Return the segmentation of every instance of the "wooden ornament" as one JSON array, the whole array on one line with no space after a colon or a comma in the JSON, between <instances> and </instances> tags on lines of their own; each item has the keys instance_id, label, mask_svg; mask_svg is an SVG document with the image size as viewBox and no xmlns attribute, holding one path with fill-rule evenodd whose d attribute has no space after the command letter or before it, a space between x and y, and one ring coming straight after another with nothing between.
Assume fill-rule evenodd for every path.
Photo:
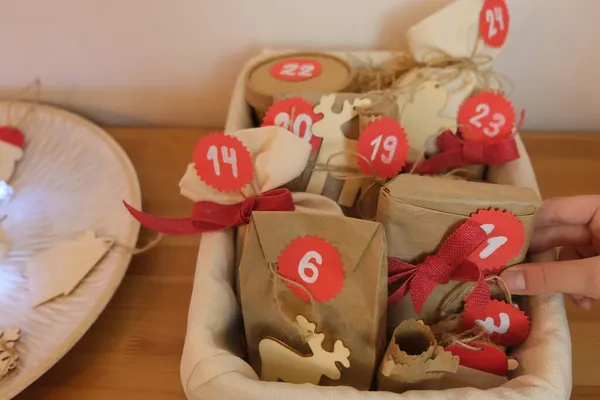
<instances>
[{"instance_id":1,"label":"wooden ornament","mask_svg":"<svg viewBox=\"0 0 600 400\"><path fill-rule=\"evenodd\" d=\"M19 358L15 348L16 343L20 338L20 329L16 328L12 328L4 331L0 331L0 380L8 374L8 373L16 368Z\"/></svg>"},{"instance_id":2,"label":"wooden ornament","mask_svg":"<svg viewBox=\"0 0 600 400\"><path fill-rule=\"evenodd\" d=\"M27 274L29 282L32 305L36 307L61 295L69 295L100 260L112 246L114 242L113 238L103 237L96 237L92 230L88 230L79 237L73 240L59 243L37 254L30 259L27 265Z\"/></svg>"},{"instance_id":3,"label":"wooden ornament","mask_svg":"<svg viewBox=\"0 0 600 400\"><path fill-rule=\"evenodd\" d=\"M428 153L435 152L435 149L431 148L433 144L430 139L438 134L442 128L446 128L456 132L457 124L456 119L440 115L441 111L446 107L448 99L448 93L445 87L436 81L426 81L417 86L412 96L412 100L405 95L399 95L397 100L400 117L400 122L404 129L408 138L410 148L420 151L428 145Z\"/></svg>"},{"instance_id":4,"label":"wooden ornament","mask_svg":"<svg viewBox=\"0 0 600 400\"><path fill-rule=\"evenodd\" d=\"M303 315L298 315L296 319L302 334L307 336L307 341L313 355L302 355L284 343L272 337L263 338L259 344L259 351L261 359L261 380L275 382L280 380L289 383L299 384L308 383L318 385L323 375L333 380L340 380L341 372L335 363L340 362L346 368L350 367L349 355L350 351L339 338L335 343L333 352L329 352L323 349L322 345L326 334L315 332L316 324L309 322Z\"/></svg>"},{"instance_id":5,"label":"wooden ornament","mask_svg":"<svg viewBox=\"0 0 600 400\"><path fill-rule=\"evenodd\" d=\"M335 157L335 161L331 162L331 166L339 166L358 169L356 150L358 141L346 138L342 131L342 126L359 114L358 108L368 107L372 101L368 99L354 99L352 103L345 101L340 113L334 112L332 108L335 101L335 94L322 96L320 103L314 107L314 112L323 114L323 118L313 124L313 134L322 138L322 142L316 163L320 165L325 165L331 156L337 153L348 151ZM341 192L338 198L338 203L343 206L352 206L360 189L361 179L350 179L344 181ZM306 189L308 193L322 194L329 172L316 170L311 175Z\"/></svg>"}]
</instances>

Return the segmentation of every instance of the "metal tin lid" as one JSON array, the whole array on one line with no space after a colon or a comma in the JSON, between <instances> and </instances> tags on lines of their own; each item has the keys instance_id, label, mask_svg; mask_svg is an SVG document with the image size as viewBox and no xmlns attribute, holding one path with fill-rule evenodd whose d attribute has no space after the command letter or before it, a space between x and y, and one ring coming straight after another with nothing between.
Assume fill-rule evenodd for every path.
<instances>
[{"instance_id":1,"label":"metal tin lid","mask_svg":"<svg viewBox=\"0 0 600 400\"><path fill-rule=\"evenodd\" d=\"M344 91L352 85L353 79L353 72L349 64L342 59L325 53L287 53L261 61L250 70L246 76L246 101L259 112L264 112L273 104L273 95L292 92L339 92Z\"/></svg>"}]
</instances>

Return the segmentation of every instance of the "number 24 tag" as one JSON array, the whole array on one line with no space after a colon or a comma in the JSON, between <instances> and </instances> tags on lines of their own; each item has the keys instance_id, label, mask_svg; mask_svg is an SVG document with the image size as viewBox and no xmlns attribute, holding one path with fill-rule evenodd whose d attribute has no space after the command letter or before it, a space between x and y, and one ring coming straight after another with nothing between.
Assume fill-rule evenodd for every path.
<instances>
[{"instance_id":1,"label":"number 24 tag","mask_svg":"<svg viewBox=\"0 0 600 400\"><path fill-rule=\"evenodd\" d=\"M499 48L503 46L507 38L510 21L510 17L505 0L485 0L480 16L479 27L480 35L485 43L491 47Z\"/></svg>"}]
</instances>

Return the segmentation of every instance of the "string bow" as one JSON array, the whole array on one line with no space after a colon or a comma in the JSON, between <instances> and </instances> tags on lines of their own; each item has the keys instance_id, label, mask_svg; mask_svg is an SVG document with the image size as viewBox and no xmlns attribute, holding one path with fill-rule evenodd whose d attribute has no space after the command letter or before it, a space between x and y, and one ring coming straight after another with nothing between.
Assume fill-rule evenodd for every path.
<instances>
[{"instance_id":1,"label":"string bow","mask_svg":"<svg viewBox=\"0 0 600 400\"><path fill-rule=\"evenodd\" d=\"M487 239L487 234L478 224L470 220L466 220L463 224L454 231L442 245L437 254L429 256L421 264L413 265L388 256L388 287L391 291L397 282L403 281L402 285L394 292L389 295L388 302L389 306L398 301L409 292L411 296L416 312L420 313L426 300L437 285L447 283L451 280L468 281L476 281L475 289L465 298L466 303L484 307L490 299L490 291L482 272L475 264L465 261L468 256Z\"/></svg>"},{"instance_id":2,"label":"string bow","mask_svg":"<svg viewBox=\"0 0 600 400\"><path fill-rule=\"evenodd\" d=\"M439 135L436 140L440 153L433 156L419 163L413 171L418 174L431 175L443 171L467 165L498 165L518 159L520 157L516 142L514 137L496 142L482 142L466 141L461 139L452 132L448 130ZM411 170L413 166L406 166Z\"/></svg>"},{"instance_id":3,"label":"string bow","mask_svg":"<svg viewBox=\"0 0 600 400\"><path fill-rule=\"evenodd\" d=\"M275 189L256 196L248 197L243 201L235 204L227 205L206 201L195 202L191 217L187 218L170 218L150 215L134 208L125 202L123 203L132 216L146 228L166 234L175 235L187 235L218 231L237 226L248 224L253 211L294 211L295 207L291 192L287 189Z\"/></svg>"}]
</instances>

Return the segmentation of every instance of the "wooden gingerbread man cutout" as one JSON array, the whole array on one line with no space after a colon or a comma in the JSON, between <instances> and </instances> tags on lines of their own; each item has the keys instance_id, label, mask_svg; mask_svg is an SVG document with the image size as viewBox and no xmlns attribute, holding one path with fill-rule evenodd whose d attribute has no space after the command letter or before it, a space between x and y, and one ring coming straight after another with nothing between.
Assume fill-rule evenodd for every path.
<instances>
[{"instance_id":1,"label":"wooden gingerbread man cutout","mask_svg":"<svg viewBox=\"0 0 600 400\"><path fill-rule=\"evenodd\" d=\"M452 118L440 115L440 113L446 106L448 99L448 94L446 88L437 81L426 81L417 86L411 103L405 96L399 96L397 102L400 115L400 122L406 133L411 148L420 152L427 145L429 140L439 133L442 128L446 128L456 132L457 125L456 118Z\"/></svg>"},{"instance_id":2,"label":"wooden gingerbread man cutout","mask_svg":"<svg viewBox=\"0 0 600 400\"><path fill-rule=\"evenodd\" d=\"M371 105L371 99L354 99L352 104L348 101L344 102L343 107L340 113L336 113L332 110L335 100L335 94L322 96L319 104L314 107L314 113L323 113L323 118L315 123L312 128L313 134L323 139L316 162L320 165L325 165L332 154L344 151L356 152L358 141L346 138L341 129L343 125L358 115L357 108ZM345 206L352 206L362 183L360 179L350 179L345 181L338 199L338 203ZM328 173L324 171L313 171L307 186L306 192L318 194L322 194ZM333 165L340 165L351 168L358 168L357 155L350 153L346 153L338 157L342 162L332 162Z\"/></svg>"},{"instance_id":3,"label":"wooden gingerbread man cutout","mask_svg":"<svg viewBox=\"0 0 600 400\"><path fill-rule=\"evenodd\" d=\"M261 359L261 380L276 382L280 380L289 383L299 384L308 383L318 385L323 375L333 380L340 380L341 372L335 362L339 362L348 369L351 365L348 359L350 352L339 339L334 343L334 352L329 352L323 349L322 345L325 338L324 333L315 333L316 325L309 322L303 315L297 315L296 320L302 332L308 336L307 342L313 355L301 355L287 345L269 336L259 342L259 351Z\"/></svg>"},{"instance_id":4,"label":"wooden gingerbread man cutout","mask_svg":"<svg viewBox=\"0 0 600 400\"><path fill-rule=\"evenodd\" d=\"M6 376L11 371L16 368L19 357L16 352L15 347L16 342L20 339L20 329L16 328L6 329L3 333L0 329L0 379Z\"/></svg>"}]
</instances>

